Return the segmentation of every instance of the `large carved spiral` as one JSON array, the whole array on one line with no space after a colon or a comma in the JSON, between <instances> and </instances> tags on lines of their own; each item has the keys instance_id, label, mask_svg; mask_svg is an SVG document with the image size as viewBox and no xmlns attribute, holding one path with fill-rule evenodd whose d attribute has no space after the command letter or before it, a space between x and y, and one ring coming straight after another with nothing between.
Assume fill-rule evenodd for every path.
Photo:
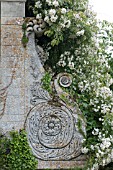
<instances>
[{"instance_id":1,"label":"large carved spiral","mask_svg":"<svg viewBox=\"0 0 113 170\"><path fill-rule=\"evenodd\" d=\"M72 158L74 158L80 155L81 153L80 149L81 145L82 135L76 131L75 125L77 120L76 119L72 114L72 112L62 105L60 106L55 106L45 102L39 104L32 109L28 116L27 123L27 127L29 142L32 149L34 153L39 159L46 160L68 160Z\"/></svg>"},{"instance_id":2,"label":"large carved spiral","mask_svg":"<svg viewBox=\"0 0 113 170\"><path fill-rule=\"evenodd\" d=\"M36 53L36 48L34 42L34 34L31 34L29 38L28 46L29 52L30 57L31 55L31 67L30 65L31 71L31 98L30 102L33 108L30 110L26 120L26 127L28 138L28 140L33 152L36 156L39 159L51 161L49 160L69 160L75 158L76 158L81 155L81 141L83 137L79 131L78 126L77 128L77 123L79 119L81 120L81 113L76 104L73 105L73 101L70 97L69 94L64 91L63 91L62 87L66 88L70 86L72 82L72 78L70 74L66 73L61 73L57 75L52 85L54 86L55 94L56 92L55 98L52 99L52 98L46 90L42 89L41 83L41 79L42 79L45 73L42 63L41 65L40 55L40 51L37 47L37 51ZM69 99L69 101L67 105L65 101L65 100L62 99L62 94ZM84 121L85 120L80 121L83 122L81 126L83 127L82 129L84 132ZM33 50L30 50L31 45Z\"/></svg>"}]
</instances>

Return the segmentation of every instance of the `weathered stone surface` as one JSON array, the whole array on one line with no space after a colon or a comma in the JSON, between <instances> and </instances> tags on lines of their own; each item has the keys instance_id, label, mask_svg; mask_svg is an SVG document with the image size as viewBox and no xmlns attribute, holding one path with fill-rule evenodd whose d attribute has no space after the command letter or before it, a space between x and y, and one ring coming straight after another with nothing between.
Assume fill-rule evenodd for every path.
<instances>
[{"instance_id":1,"label":"weathered stone surface","mask_svg":"<svg viewBox=\"0 0 113 170\"><path fill-rule=\"evenodd\" d=\"M50 104L46 102L42 101L32 109L28 117L27 128L29 140L29 142L34 154L40 159L43 160L60 160L58 161L65 160L69 160L80 156L81 154L81 141L83 138L81 134L76 130L75 125L77 121L74 117L72 112L66 107L64 105L58 106L53 103L51 104Z\"/></svg>"},{"instance_id":2,"label":"weathered stone surface","mask_svg":"<svg viewBox=\"0 0 113 170\"><path fill-rule=\"evenodd\" d=\"M1 77L0 82L0 97L4 100L0 103L5 106L4 107L4 111L2 108L2 116L0 112L0 128L4 129L4 131L9 131L13 129L11 128L17 129L17 130L23 127L25 119L25 104L24 100L25 96L25 88L24 77L25 73L24 72L25 67L24 60L26 56L27 58L26 51L22 46L21 39L23 34L22 31L22 27L23 19L25 12L24 5L25 7L25 1L23 0L12 2L15 0L7 0L10 2L4 1L6 0L1 0L1 17L2 15L1 22L1 52L0 69L0 73Z\"/></svg>"},{"instance_id":3,"label":"weathered stone surface","mask_svg":"<svg viewBox=\"0 0 113 170\"><path fill-rule=\"evenodd\" d=\"M4 45L13 46L11 45L16 46L20 45L21 47L22 43L21 44L22 34L23 36L21 26L13 25L15 26L11 25L1 25L1 44Z\"/></svg>"},{"instance_id":4,"label":"weathered stone surface","mask_svg":"<svg viewBox=\"0 0 113 170\"><path fill-rule=\"evenodd\" d=\"M21 56L25 57L26 53L24 56L25 51L26 50L22 48L22 44L19 46L17 46L16 44L14 45L8 46L10 45L6 46L8 45L4 46L2 44L1 48L1 52L2 58L4 58L9 59L7 57L11 58L12 57L23 57Z\"/></svg>"},{"instance_id":5,"label":"weathered stone surface","mask_svg":"<svg viewBox=\"0 0 113 170\"><path fill-rule=\"evenodd\" d=\"M41 161L41 159L38 163L38 169L58 169L56 170L61 169L65 169L63 170L68 169L70 169L76 167L84 167L85 163L85 159L84 158L82 159L77 161L73 160L67 161Z\"/></svg>"},{"instance_id":6,"label":"weathered stone surface","mask_svg":"<svg viewBox=\"0 0 113 170\"><path fill-rule=\"evenodd\" d=\"M1 17L1 24L4 25L18 25L22 26L23 22L23 18L19 17L9 17L5 16L7 17Z\"/></svg>"},{"instance_id":7,"label":"weathered stone surface","mask_svg":"<svg viewBox=\"0 0 113 170\"><path fill-rule=\"evenodd\" d=\"M7 114L6 113L2 119L3 122L24 122L25 118L25 116L20 114L19 116L19 114L17 115L13 114L15 115L11 114L12 115L8 114L10 115Z\"/></svg>"},{"instance_id":8,"label":"weathered stone surface","mask_svg":"<svg viewBox=\"0 0 113 170\"><path fill-rule=\"evenodd\" d=\"M25 2L20 1L22 2L17 1L16 3L16 1L12 2L13 1L6 2L8 1L2 1L1 4L1 9L4 9L2 10L1 11L1 16L3 17L7 16L10 17L24 17L25 15Z\"/></svg>"},{"instance_id":9,"label":"weathered stone surface","mask_svg":"<svg viewBox=\"0 0 113 170\"><path fill-rule=\"evenodd\" d=\"M14 122L16 121L12 122L10 122L6 121L8 122L4 121L6 122L2 121L2 118L0 121L0 129L4 130L2 131L4 132L8 132L12 130L18 130L23 128L24 126L24 121L22 122L23 121L19 122L20 121Z\"/></svg>"},{"instance_id":10,"label":"weathered stone surface","mask_svg":"<svg viewBox=\"0 0 113 170\"><path fill-rule=\"evenodd\" d=\"M3 56L1 62L1 67L4 68L11 68L15 70L17 70L19 68L23 68L24 66L24 56L19 56L21 57L7 57L3 58Z\"/></svg>"}]
</instances>

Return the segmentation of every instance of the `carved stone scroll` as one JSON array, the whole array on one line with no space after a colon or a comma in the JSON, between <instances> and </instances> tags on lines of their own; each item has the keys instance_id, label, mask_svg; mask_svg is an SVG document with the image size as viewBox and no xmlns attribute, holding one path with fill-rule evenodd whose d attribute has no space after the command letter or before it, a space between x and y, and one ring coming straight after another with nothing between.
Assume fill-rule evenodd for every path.
<instances>
[{"instance_id":1,"label":"carved stone scroll","mask_svg":"<svg viewBox=\"0 0 113 170\"><path fill-rule=\"evenodd\" d=\"M31 147L33 152L36 156L38 159L45 160L70 160L79 157L81 154L81 141L83 138L82 134L80 134L78 129L77 126L78 118L81 114L76 107L74 104L74 108L69 107L60 99L59 92L57 89L57 78L55 81L55 87L59 97L57 101L53 101L48 92L41 87L41 79L43 76L45 72L40 60L39 53L36 52L34 39L34 35L32 33L29 37L29 39L28 48L30 44L34 50L33 52L29 51L31 55L31 73L32 77L31 92L31 102L32 108L29 113L26 122L26 128L27 130L29 143ZM61 86L63 83L67 85L68 84L67 79L69 82L69 86L71 83L71 79L70 75L66 74L64 75L63 73L63 78L59 80L61 80ZM83 124L83 132L84 130L84 122Z\"/></svg>"}]
</instances>

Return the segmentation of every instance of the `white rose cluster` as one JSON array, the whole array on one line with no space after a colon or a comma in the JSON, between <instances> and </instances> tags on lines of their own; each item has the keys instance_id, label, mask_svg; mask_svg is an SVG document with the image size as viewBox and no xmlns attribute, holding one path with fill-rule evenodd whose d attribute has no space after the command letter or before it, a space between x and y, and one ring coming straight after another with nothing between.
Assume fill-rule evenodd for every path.
<instances>
[{"instance_id":1,"label":"white rose cluster","mask_svg":"<svg viewBox=\"0 0 113 170\"><path fill-rule=\"evenodd\" d=\"M43 9L43 3L39 0L37 2L36 0L35 6L36 10L35 8L35 13L37 13L36 18L38 19L42 18L47 24L47 26L49 26L53 33L53 29L54 31L54 36L59 38L59 37L63 30L70 28L71 24L71 21L69 15L71 14L69 14L71 9L64 7L63 8L63 4L65 4L65 2L61 2L58 0L45 0L45 5L46 9ZM71 62L70 65L71 67ZM41 12L41 16L40 14Z\"/></svg>"},{"instance_id":2,"label":"white rose cluster","mask_svg":"<svg viewBox=\"0 0 113 170\"><path fill-rule=\"evenodd\" d=\"M64 35L62 37L62 31L68 31L72 27L71 32L74 28L74 33L68 38L72 38L74 43L71 45L75 44L74 48L67 49L60 54L58 63L56 63L58 67L62 67L65 71L70 71L72 74L74 82L73 85L73 89L78 92L82 96L86 95L89 100L87 101L86 110L89 106L90 110L89 111L91 115L96 115L97 121L99 126L93 125L91 133L92 137L97 139L97 143L91 143L91 145L86 147L85 146L81 148L82 153L87 154L90 152L95 153L95 162L90 170L98 170L99 166L100 165L104 166L112 160L113 160L113 137L112 133L113 127L113 93L111 89L111 85L113 85L113 79L110 73L111 69L110 62L113 57L112 53L113 47L112 33L111 29L109 32L110 38L108 38L108 27L106 27L104 31L102 26L100 33L97 28L98 33L95 31L96 27L96 21L92 15L92 12L89 10L83 10L86 4L83 0L74 2L74 7L78 9L73 12L69 7L63 4L64 1L54 0L44 0L47 7L46 9L42 9L42 2L39 0L35 4L35 8L37 8L37 13L36 17L39 21L43 19L46 24L48 32L53 36L55 40L58 38L58 41L61 37L61 42ZM91 28L91 32L89 32L89 39L87 39L88 29L85 28ZM77 26L73 28L73 23ZM80 102L80 106L82 105Z\"/></svg>"},{"instance_id":3,"label":"white rose cluster","mask_svg":"<svg viewBox=\"0 0 113 170\"><path fill-rule=\"evenodd\" d=\"M37 1L35 4L36 9L37 8L41 8L42 6L42 5L41 1Z\"/></svg>"},{"instance_id":4,"label":"white rose cluster","mask_svg":"<svg viewBox=\"0 0 113 170\"><path fill-rule=\"evenodd\" d=\"M70 51L65 51L64 54L61 54L59 62L56 64L63 67L67 66L71 69L74 69L74 62L73 61L74 57L75 56L71 55ZM67 59L67 63L66 61Z\"/></svg>"}]
</instances>

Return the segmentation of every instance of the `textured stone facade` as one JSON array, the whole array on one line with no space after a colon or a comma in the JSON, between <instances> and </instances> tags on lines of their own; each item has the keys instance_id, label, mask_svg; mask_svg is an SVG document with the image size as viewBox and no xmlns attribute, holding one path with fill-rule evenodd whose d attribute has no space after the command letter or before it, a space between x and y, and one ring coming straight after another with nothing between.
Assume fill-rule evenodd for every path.
<instances>
[{"instance_id":1,"label":"textured stone facade","mask_svg":"<svg viewBox=\"0 0 113 170\"><path fill-rule=\"evenodd\" d=\"M0 82L0 118L1 116L0 123L0 128L4 131L8 131L12 129L12 128L17 129L23 128L24 123L25 119L25 114L27 111L27 107L25 107L26 104L25 99L26 87L25 89L26 84L25 79L24 80L26 70L25 66L28 55L26 51L22 46L21 40L22 36L22 28L23 18L25 15L25 1L8 1L3 0L2 2L1 0L1 51L0 72L1 77Z\"/></svg>"},{"instance_id":2,"label":"textured stone facade","mask_svg":"<svg viewBox=\"0 0 113 170\"><path fill-rule=\"evenodd\" d=\"M47 100L51 100L50 99L49 95L41 89L39 85L37 88L37 83L39 83L44 73L44 70L40 62L35 49L35 43L33 43L34 39L33 34L32 34L29 42L26 48L24 48L21 41L23 33L22 32L23 17L25 16L25 0L1 0L1 43L0 78L0 128L4 133L13 129L18 130L24 127L27 128L29 135L28 121L27 117L31 119L32 115L34 116L34 112L32 113L33 107L35 111L40 108L35 106L35 104L46 102L45 106L50 107L52 107L47 104ZM49 159L49 156L51 157L51 155L47 156L45 160L47 161L42 160L38 160L38 169L43 169L47 168L56 169L64 169L71 168L77 166L84 166L85 159L77 149L77 145L79 146L80 141L82 138L80 134L75 133L75 139L78 134L78 141L76 140L79 143L75 143L71 140L74 133L73 131L74 127L73 124L69 125L69 123L64 126L63 142L61 144L59 140L59 146L57 150L60 154L59 148L64 148L65 144L67 148L68 143L72 143L73 148L69 144L70 151L71 153L73 149L76 149L75 156L72 155L72 158L77 157L71 161L68 160L68 153L62 153L66 155L65 157L65 161L59 157L59 159ZM68 119L73 122L73 117L66 107L62 107L64 116L61 120L58 117L53 119L53 125L51 122L50 127L54 126L58 129L56 131L53 127L52 131L48 130L45 124L49 122L50 116L48 112L47 115L48 119L40 119L41 125L43 125L43 120L45 120L43 128L41 127L44 133L51 133L55 136L59 132L59 139L62 138L59 131L59 127L64 125L60 121L65 118L68 123ZM55 152L54 149L56 147L54 143L52 143L52 151ZM51 148L51 142L50 145L47 140L46 146ZM33 133L32 141L36 135ZM35 153L36 149L36 144L34 154L37 156ZM61 153L66 150L62 149ZM66 140L64 137L67 135ZM35 132L35 127L33 127L33 128ZM58 107L54 109L57 110ZM30 124L32 127L32 122ZM66 151L68 152L68 147ZM45 148L45 153L47 150ZM35 86L36 86L36 90L35 91ZM71 159L70 155L69 159ZM39 103L32 103L37 102Z\"/></svg>"}]
</instances>

